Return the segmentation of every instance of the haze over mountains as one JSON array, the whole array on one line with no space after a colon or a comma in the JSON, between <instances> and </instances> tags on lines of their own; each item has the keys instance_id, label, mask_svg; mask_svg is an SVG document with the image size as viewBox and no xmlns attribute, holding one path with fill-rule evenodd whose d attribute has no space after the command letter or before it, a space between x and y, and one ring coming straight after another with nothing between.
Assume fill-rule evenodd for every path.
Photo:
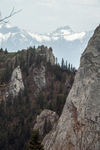
<instances>
[{"instance_id":1,"label":"haze over mountains","mask_svg":"<svg viewBox=\"0 0 100 150\"><path fill-rule=\"evenodd\" d=\"M4 48L3 49L7 48L9 52L10 51L16 51L27 48L27 47L32 46L45 45L53 48L54 53L60 63L62 58L63 58L74 65L77 68L79 66L79 62L81 54L84 50L89 40L93 33L93 31L76 33L68 26L61 27L50 33L44 34L34 33L23 30L15 26L16 27L13 27L8 24L4 24L0 25L0 47Z\"/></svg>"}]
</instances>

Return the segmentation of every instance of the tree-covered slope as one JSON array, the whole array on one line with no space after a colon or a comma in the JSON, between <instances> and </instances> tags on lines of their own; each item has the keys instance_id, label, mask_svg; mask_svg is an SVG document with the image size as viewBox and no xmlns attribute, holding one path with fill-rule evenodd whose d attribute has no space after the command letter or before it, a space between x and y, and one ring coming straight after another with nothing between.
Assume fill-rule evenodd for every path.
<instances>
[{"instance_id":1,"label":"tree-covered slope","mask_svg":"<svg viewBox=\"0 0 100 150\"><path fill-rule=\"evenodd\" d=\"M62 110L65 103L65 100L70 90L73 83L75 73L75 69L70 64L64 63L64 61L62 58L62 63L63 64L59 65L52 52L52 48L48 48L44 46L41 46L36 49L35 47L31 47L26 50L18 51L20 52L10 53L6 51L0 50L0 150L25 150L28 142L30 138L37 114L40 114L41 111L45 109L50 109L56 112L60 116ZM20 86L23 84L23 88ZM24 82L22 83L20 85L20 82Z\"/></svg>"}]
</instances>

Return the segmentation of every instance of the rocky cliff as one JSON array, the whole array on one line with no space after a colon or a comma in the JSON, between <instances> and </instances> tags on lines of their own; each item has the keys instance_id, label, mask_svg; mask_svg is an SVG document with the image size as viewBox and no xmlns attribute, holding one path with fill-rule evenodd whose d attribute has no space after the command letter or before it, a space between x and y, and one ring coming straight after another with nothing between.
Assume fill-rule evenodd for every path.
<instances>
[{"instance_id":1,"label":"rocky cliff","mask_svg":"<svg viewBox=\"0 0 100 150\"><path fill-rule=\"evenodd\" d=\"M43 139L44 136L49 133L54 126L56 126L57 122L59 117L56 112L46 109L44 109L41 113L41 114L37 116L36 123L34 126L34 129L38 129L39 131L40 138Z\"/></svg>"},{"instance_id":2,"label":"rocky cliff","mask_svg":"<svg viewBox=\"0 0 100 150\"><path fill-rule=\"evenodd\" d=\"M45 137L44 141L43 142L45 150L100 150L100 25L95 31L93 36L90 40L86 49L82 55L80 63L80 66L76 75L74 83L69 95L66 101L66 103L64 107L63 112L59 120L56 130L49 134L49 136Z\"/></svg>"},{"instance_id":3,"label":"rocky cliff","mask_svg":"<svg viewBox=\"0 0 100 150\"><path fill-rule=\"evenodd\" d=\"M36 90L35 94L38 94L46 85L46 76L45 78L46 74L46 70L45 66L41 65L40 69L39 69L35 67L33 71L33 79L37 90Z\"/></svg>"},{"instance_id":4,"label":"rocky cliff","mask_svg":"<svg viewBox=\"0 0 100 150\"><path fill-rule=\"evenodd\" d=\"M10 53L0 48L0 150L23 150L27 149L27 144L31 136L32 130L36 121L37 115L41 114L40 115L37 120L37 126L39 127L41 134L41 139L50 131L53 125L57 121L58 115L60 116L68 94L72 86L75 74L75 68L68 67L72 65L64 65L60 66L54 63L55 59L51 48L43 46L37 48L31 47L26 50L18 51L19 52ZM44 109L48 109L53 111L46 111L48 110L43 111Z\"/></svg>"},{"instance_id":5,"label":"rocky cliff","mask_svg":"<svg viewBox=\"0 0 100 150\"><path fill-rule=\"evenodd\" d=\"M43 46L39 46L37 50L39 52L40 56L44 56L42 57L46 58L46 61L51 63L53 66L55 63L55 56L53 55L53 51L51 47L49 48L45 47L47 46L41 45Z\"/></svg>"},{"instance_id":6,"label":"rocky cliff","mask_svg":"<svg viewBox=\"0 0 100 150\"><path fill-rule=\"evenodd\" d=\"M22 77L22 72L20 66L17 66L13 71L11 75L11 79L8 85L6 86L2 85L4 90L2 91L4 92L1 92L2 97L3 95L3 100L7 100L9 96L12 96L14 98L18 96L19 92L24 91L24 85Z\"/></svg>"},{"instance_id":7,"label":"rocky cliff","mask_svg":"<svg viewBox=\"0 0 100 150\"><path fill-rule=\"evenodd\" d=\"M16 95L17 97L19 93L22 89L23 92L24 88L24 85L22 77L22 73L20 67L21 66L19 66L15 68L12 73L11 80L9 86L9 93L13 95L15 97Z\"/></svg>"}]
</instances>

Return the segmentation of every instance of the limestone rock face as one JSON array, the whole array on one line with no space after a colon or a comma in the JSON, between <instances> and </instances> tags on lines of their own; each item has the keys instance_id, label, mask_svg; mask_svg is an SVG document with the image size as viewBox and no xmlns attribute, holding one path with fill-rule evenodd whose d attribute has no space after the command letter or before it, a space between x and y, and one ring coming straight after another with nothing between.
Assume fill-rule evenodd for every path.
<instances>
[{"instance_id":1,"label":"limestone rock face","mask_svg":"<svg viewBox=\"0 0 100 150\"><path fill-rule=\"evenodd\" d=\"M93 36L90 40L86 49L82 55L80 63L80 66L76 75L74 83L69 95L67 99L61 116L55 131L54 131L44 138L43 142L45 150L100 150L100 25L95 31Z\"/></svg>"},{"instance_id":2,"label":"limestone rock face","mask_svg":"<svg viewBox=\"0 0 100 150\"><path fill-rule=\"evenodd\" d=\"M39 93L41 89L45 87L46 85L46 80L45 73L46 75L46 70L44 65L41 65L41 68L37 69L39 68L34 68L33 73L33 79L37 88L37 93Z\"/></svg>"},{"instance_id":3,"label":"limestone rock face","mask_svg":"<svg viewBox=\"0 0 100 150\"><path fill-rule=\"evenodd\" d=\"M47 62L50 62L53 66L55 63L55 55L54 57L52 48L48 48L43 46L40 46L40 48L39 46L37 50L41 56L45 57Z\"/></svg>"},{"instance_id":4,"label":"limestone rock face","mask_svg":"<svg viewBox=\"0 0 100 150\"><path fill-rule=\"evenodd\" d=\"M13 95L14 97L17 96L20 91L20 90L24 90L24 86L22 78L22 73L20 67L21 66L19 66L15 68L13 72L11 77L11 81L9 87L9 93Z\"/></svg>"},{"instance_id":5,"label":"limestone rock face","mask_svg":"<svg viewBox=\"0 0 100 150\"><path fill-rule=\"evenodd\" d=\"M42 140L44 136L51 131L51 130L57 123L58 119L58 115L56 114L57 113L50 110L45 109L45 110L42 111L40 115L37 116L36 124L34 125L34 129L38 129L39 131L39 133Z\"/></svg>"}]
</instances>

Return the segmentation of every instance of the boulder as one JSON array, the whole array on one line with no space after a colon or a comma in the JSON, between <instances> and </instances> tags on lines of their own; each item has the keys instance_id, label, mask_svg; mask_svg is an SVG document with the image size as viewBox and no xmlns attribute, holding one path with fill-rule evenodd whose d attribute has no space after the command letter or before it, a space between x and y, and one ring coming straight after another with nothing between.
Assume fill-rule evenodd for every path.
<instances>
[{"instance_id":1,"label":"boulder","mask_svg":"<svg viewBox=\"0 0 100 150\"><path fill-rule=\"evenodd\" d=\"M56 126L58 119L58 115L56 114L57 113L50 110L45 109L45 110L42 111L40 115L37 116L36 123L34 126L34 129L38 129L39 131L40 137L42 140L44 136L49 133L54 126Z\"/></svg>"}]
</instances>

